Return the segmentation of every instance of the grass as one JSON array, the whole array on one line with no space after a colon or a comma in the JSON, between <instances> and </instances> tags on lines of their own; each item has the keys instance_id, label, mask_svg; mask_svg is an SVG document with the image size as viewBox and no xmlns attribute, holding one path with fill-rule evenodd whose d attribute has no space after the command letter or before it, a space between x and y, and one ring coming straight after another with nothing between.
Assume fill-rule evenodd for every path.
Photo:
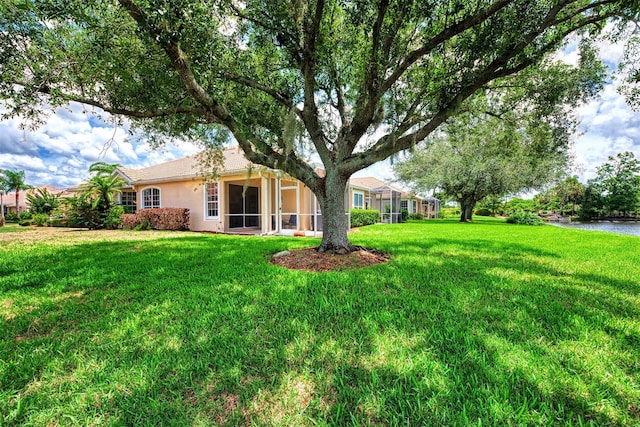
<instances>
[{"instance_id":1,"label":"grass","mask_svg":"<svg viewBox=\"0 0 640 427\"><path fill-rule=\"evenodd\" d=\"M480 220L469 225L448 221L427 221L366 227L351 236L355 244L378 248L394 255L389 263L350 272L312 273L285 270L267 263L271 253L318 243L316 239L232 236L163 232L58 231L42 240L39 230L0 234L0 426L83 425L195 425L610 425L635 426L640 425L640 238L559 228L510 225L490 220Z\"/></svg>"}]
</instances>

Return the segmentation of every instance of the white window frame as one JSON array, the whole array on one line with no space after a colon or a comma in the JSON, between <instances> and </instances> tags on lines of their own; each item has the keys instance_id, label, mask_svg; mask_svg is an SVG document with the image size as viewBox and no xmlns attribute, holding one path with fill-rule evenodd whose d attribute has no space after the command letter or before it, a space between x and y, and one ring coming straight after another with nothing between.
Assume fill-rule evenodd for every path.
<instances>
[{"instance_id":1,"label":"white window frame","mask_svg":"<svg viewBox=\"0 0 640 427\"><path fill-rule=\"evenodd\" d=\"M161 189L158 187L147 187L143 189L142 189L140 195L141 193L141 209L158 208L162 207L161 198ZM148 206L146 202L145 192L149 191L153 191L151 190L157 190L158 192L158 206ZM152 197L153 199L153 194Z\"/></svg>"},{"instance_id":2,"label":"white window frame","mask_svg":"<svg viewBox=\"0 0 640 427\"><path fill-rule=\"evenodd\" d=\"M219 182L215 181L216 182L205 182L203 186L204 188L204 220L220 220L220 190L221 186ZM209 185L215 185L217 189L217 198L214 202L209 200ZM218 214L217 216L209 216L209 203L215 203Z\"/></svg>"},{"instance_id":3,"label":"white window frame","mask_svg":"<svg viewBox=\"0 0 640 427\"><path fill-rule=\"evenodd\" d=\"M407 200L401 200L400 205L400 209L407 209L405 210L409 211L409 201Z\"/></svg>"},{"instance_id":4,"label":"white window frame","mask_svg":"<svg viewBox=\"0 0 640 427\"><path fill-rule=\"evenodd\" d=\"M352 204L354 209L364 209L365 205L365 203L364 192L358 191L353 191L352 200ZM356 205L356 196L360 196L360 205Z\"/></svg>"},{"instance_id":5,"label":"white window frame","mask_svg":"<svg viewBox=\"0 0 640 427\"><path fill-rule=\"evenodd\" d=\"M417 202L416 200L412 200L412 213L417 213L418 211L417 206Z\"/></svg>"},{"instance_id":6,"label":"white window frame","mask_svg":"<svg viewBox=\"0 0 640 427\"><path fill-rule=\"evenodd\" d=\"M136 213L138 207L137 203L138 197L137 193L135 190L125 189L120 193L119 198L119 204L124 207L132 208L130 213ZM124 204L124 193L132 193L134 196L133 204Z\"/></svg>"}]
</instances>

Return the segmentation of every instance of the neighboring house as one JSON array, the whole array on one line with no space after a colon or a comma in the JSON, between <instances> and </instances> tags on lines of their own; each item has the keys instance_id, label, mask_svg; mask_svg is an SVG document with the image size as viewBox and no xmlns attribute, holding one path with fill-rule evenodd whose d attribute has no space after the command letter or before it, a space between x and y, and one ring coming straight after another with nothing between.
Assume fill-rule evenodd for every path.
<instances>
[{"instance_id":1,"label":"neighboring house","mask_svg":"<svg viewBox=\"0 0 640 427\"><path fill-rule=\"evenodd\" d=\"M283 172L251 164L238 147L223 150L223 161L216 180L204 180L198 156L191 156L141 169L118 168L114 173L120 175L127 183L119 196L119 202L128 213L147 208L187 208L190 212L190 230L205 231L229 233L272 234L293 234L300 231L307 235L316 235L321 232L323 223L319 205L313 193L302 183ZM381 222L399 222L400 210L405 203L409 212L420 212L423 206L422 199L375 178L352 178L345 195L347 211L354 208L370 208L381 210Z\"/></svg>"},{"instance_id":2,"label":"neighboring house","mask_svg":"<svg viewBox=\"0 0 640 427\"><path fill-rule=\"evenodd\" d=\"M381 213L381 222L391 222L395 223L400 221L402 209L406 209L409 214L420 213L426 218L437 218L437 213L440 208L440 204L439 200L433 197L422 198L401 188L385 182L373 177L364 177L360 178L351 178L349 186L349 208L378 209Z\"/></svg>"},{"instance_id":3,"label":"neighboring house","mask_svg":"<svg viewBox=\"0 0 640 427\"><path fill-rule=\"evenodd\" d=\"M46 189L50 193L55 195L62 193L62 196L71 195L64 190L51 186L46 185L44 186L34 187L27 190L20 190L18 197L18 207L16 210L16 205L15 192L8 193L3 195L3 202L5 211L5 215L9 213L14 214L29 210L27 198L27 194L36 194L38 189Z\"/></svg>"},{"instance_id":4,"label":"neighboring house","mask_svg":"<svg viewBox=\"0 0 640 427\"><path fill-rule=\"evenodd\" d=\"M435 197L429 196L421 200L422 208L422 212L425 218L438 218L438 213L441 207L441 201Z\"/></svg>"},{"instance_id":5,"label":"neighboring house","mask_svg":"<svg viewBox=\"0 0 640 427\"><path fill-rule=\"evenodd\" d=\"M396 223L401 221L402 198L403 190L397 187L373 177L350 178L348 187L349 197L349 209L372 209L379 210L381 214L381 222L387 223L391 222Z\"/></svg>"}]
</instances>

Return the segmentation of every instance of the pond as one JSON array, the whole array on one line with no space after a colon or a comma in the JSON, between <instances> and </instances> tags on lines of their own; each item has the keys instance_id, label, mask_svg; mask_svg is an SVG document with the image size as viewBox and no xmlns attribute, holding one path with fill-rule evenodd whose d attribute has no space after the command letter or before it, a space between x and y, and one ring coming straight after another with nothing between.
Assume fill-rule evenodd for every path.
<instances>
[{"instance_id":1,"label":"pond","mask_svg":"<svg viewBox=\"0 0 640 427\"><path fill-rule=\"evenodd\" d=\"M595 221L591 222L582 222L560 223L549 223L561 227L589 230L593 230L640 236L640 222L626 222L622 221L618 222L614 221Z\"/></svg>"}]
</instances>

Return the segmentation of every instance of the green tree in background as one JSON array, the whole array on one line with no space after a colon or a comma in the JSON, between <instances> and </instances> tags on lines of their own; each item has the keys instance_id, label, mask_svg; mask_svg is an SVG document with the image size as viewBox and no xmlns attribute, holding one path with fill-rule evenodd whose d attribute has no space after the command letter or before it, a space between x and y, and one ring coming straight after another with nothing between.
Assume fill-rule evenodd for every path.
<instances>
[{"instance_id":1,"label":"green tree in background","mask_svg":"<svg viewBox=\"0 0 640 427\"><path fill-rule=\"evenodd\" d=\"M234 1L166 0L159 2L135 0L102 1L6 0L0 4L0 97L8 101L6 115L22 115L36 124L43 119L43 103L56 107L74 101L129 119L158 142L170 138L197 140L207 147L219 147L226 134L234 138L251 162L283 171L303 182L316 195L323 214L324 230L320 250L342 253L354 250L347 236L344 194L350 175L404 150L412 148L438 130L447 119L464 110L467 99L491 86L511 86L511 77L526 73L562 46L566 37L579 31L585 37L594 36L612 19L622 22L636 18L639 9L635 0L477 0L473 1L339 0L256 0ZM318 159L323 163L325 174L318 174L313 163ZM554 96L552 91L544 91L542 97Z\"/></svg>"},{"instance_id":2,"label":"green tree in background","mask_svg":"<svg viewBox=\"0 0 640 427\"><path fill-rule=\"evenodd\" d=\"M632 152L625 152L609 157L607 162L597 168L597 176L588 182L589 196L588 202L589 209L594 211L594 214L598 212L611 214L620 213L625 215L631 212L637 212L640 208L640 162Z\"/></svg>"},{"instance_id":3,"label":"green tree in background","mask_svg":"<svg viewBox=\"0 0 640 427\"><path fill-rule=\"evenodd\" d=\"M29 189L32 187L26 183L26 175L25 171L11 170L0 170L1 178L4 184L5 189L15 192L15 198L16 214L19 214L19 197L20 191Z\"/></svg>"},{"instance_id":4,"label":"green tree in background","mask_svg":"<svg viewBox=\"0 0 640 427\"><path fill-rule=\"evenodd\" d=\"M540 187L556 180L565 173L569 166L570 158L567 150L574 125L563 107L564 103L575 100L577 85L565 85L561 78L557 83L552 100L545 99L544 104L525 102L530 97L527 90L507 90L500 101L493 97L475 97L471 111L451 118L441 127L441 132L429 137L426 150L418 150L407 160L397 163L394 168L398 177L417 191L425 192L438 187L459 202L461 207L460 222L470 221L477 203L490 196L502 196ZM550 77L544 84L551 86L554 80ZM523 89L531 82L527 81L522 84Z\"/></svg>"},{"instance_id":5,"label":"green tree in background","mask_svg":"<svg viewBox=\"0 0 640 427\"><path fill-rule=\"evenodd\" d=\"M27 194L26 198L29 205L29 210L34 214L49 214L58 207L60 199L60 193L56 194L52 194L45 188L38 188L34 194Z\"/></svg>"}]
</instances>

